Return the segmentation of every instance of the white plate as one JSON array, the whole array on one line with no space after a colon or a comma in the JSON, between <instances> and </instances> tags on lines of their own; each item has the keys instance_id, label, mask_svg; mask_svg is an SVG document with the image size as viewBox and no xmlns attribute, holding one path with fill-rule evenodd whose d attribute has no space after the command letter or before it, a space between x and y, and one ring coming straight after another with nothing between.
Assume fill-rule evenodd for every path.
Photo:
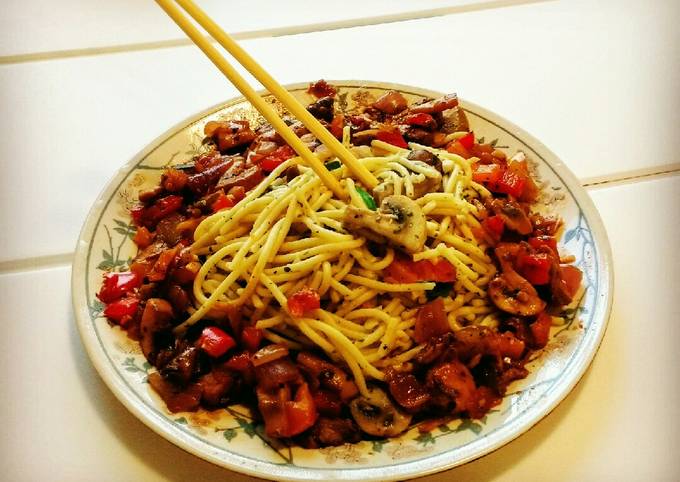
<instances>
[{"instance_id":1,"label":"white plate","mask_svg":"<svg viewBox=\"0 0 680 482\"><path fill-rule=\"evenodd\" d=\"M173 127L121 168L101 194L89 213L78 242L72 274L73 301L79 331L92 363L117 398L136 416L160 435L191 453L229 469L261 477L280 480L394 480L426 475L465 463L499 448L529 429L559 404L579 380L591 362L604 335L612 300L612 265L609 245L601 220L590 199L577 180L558 158L537 140L513 124L478 106L461 101L476 136L506 148L509 153L524 151L542 183L541 209L556 212L563 218L565 227L559 248L576 256L576 265L583 269L585 289L582 298L565 312L567 323L553 330L553 337L541 356L530 364L531 376L511 385L505 400L482 420L454 421L424 435L414 429L390 441L364 441L357 444L313 450L292 447L264 438L261 426L251 421L245 409L238 407L210 412L171 414L145 381L150 369L136 342L131 341L118 327L111 327L100 314L102 307L96 298L103 270L124 268L137 250L131 240L134 230L127 209L136 198L138 191L157 184L164 166L184 162L201 149L203 124L212 119L239 116L256 123L262 119L243 99L235 99L199 114ZM352 81L331 81L351 107L353 95L360 89L375 95L390 89L398 89L411 101L442 94L418 88L384 83ZM307 85L299 84L287 87L306 103L311 100L305 92Z\"/></svg>"}]
</instances>

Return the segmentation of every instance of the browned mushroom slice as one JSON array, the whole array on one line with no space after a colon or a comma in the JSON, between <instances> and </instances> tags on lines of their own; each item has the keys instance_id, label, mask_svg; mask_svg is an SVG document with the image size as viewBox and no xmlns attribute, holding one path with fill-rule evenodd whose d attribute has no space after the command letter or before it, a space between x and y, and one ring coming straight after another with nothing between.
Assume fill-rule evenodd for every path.
<instances>
[{"instance_id":1,"label":"browned mushroom slice","mask_svg":"<svg viewBox=\"0 0 680 482\"><path fill-rule=\"evenodd\" d=\"M427 113L429 114L441 112L458 106L458 99L456 94L448 94L448 95L416 105L409 107L409 113Z\"/></svg>"},{"instance_id":2,"label":"browned mushroom slice","mask_svg":"<svg viewBox=\"0 0 680 482\"><path fill-rule=\"evenodd\" d=\"M405 431L408 427L411 421L412 417L395 406L387 395L383 390L376 388L371 388L367 396L360 396L354 399L350 404L350 411L354 419L359 426L361 430L370 435L381 437L394 437Z\"/></svg>"},{"instance_id":3,"label":"browned mushroom slice","mask_svg":"<svg viewBox=\"0 0 680 482\"><path fill-rule=\"evenodd\" d=\"M373 107L387 114L394 115L404 110L407 106L407 101L402 94L396 91L389 91L381 96L373 103Z\"/></svg>"},{"instance_id":4,"label":"browned mushroom slice","mask_svg":"<svg viewBox=\"0 0 680 482\"><path fill-rule=\"evenodd\" d=\"M141 318L140 327L140 332L141 336L140 343L143 353L148 360L153 364L160 347L157 346L158 339L165 334L169 334L172 326L171 321L173 318L173 310L171 304L164 299L158 298L150 298L147 302Z\"/></svg>"},{"instance_id":5,"label":"browned mushroom slice","mask_svg":"<svg viewBox=\"0 0 680 482\"><path fill-rule=\"evenodd\" d=\"M458 360L453 360L437 366L429 370L427 376L428 385L432 388L436 388L440 390L455 401L455 413L467 412L474 409L476 401L476 385L473 377L468 368Z\"/></svg>"},{"instance_id":6,"label":"browned mushroom slice","mask_svg":"<svg viewBox=\"0 0 680 482\"><path fill-rule=\"evenodd\" d=\"M546 303L539 297L535 288L525 279L516 272L513 266L513 260L522 248L520 244L506 243L501 243L496 247L495 252L502 269L502 274L497 275L489 284L488 294L498 308L512 314L522 316L530 316L538 314L545 309Z\"/></svg>"},{"instance_id":7,"label":"browned mushroom slice","mask_svg":"<svg viewBox=\"0 0 680 482\"><path fill-rule=\"evenodd\" d=\"M442 121L441 132L450 133L464 131L469 131L469 123L464 111L459 105L450 109L444 110L442 113Z\"/></svg>"},{"instance_id":8,"label":"browned mushroom slice","mask_svg":"<svg viewBox=\"0 0 680 482\"><path fill-rule=\"evenodd\" d=\"M426 219L420 208L414 201L403 195L393 195L385 198L382 202L379 211L372 211L367 209L348 206L345 211L343 224L346 229L353 231L369 239L380 242L385 240L409 253L415 253L421 251L426 240Z\"/></svg>"},{"instance_id":9,"label":"browned mushroom slice","mask_svg":"<svg viewBox=\"0 0 680 482\"><path fill-rule=\"evenodd\" d=\"M426 164L435 168L440 174L443 173L443 167L441 159L436 155L430 151L423 149L416 149L411 151L407 157L407 160L424 162Z\"/></svg>"},{"instance_id":10,"label":"browned mushroom slice","mask_svg":"<svg viewBox=\"0 0 680 482\"><path fill-rule=\"evenodd\" d=\"M510 269L495 277L489 284L488 292L491 299L498 308L509 313L522 316L530 316L538 314L545 309L546 303L540 299L536 290L529 282L514 271Z\"/></svg>"},{"instance_id":11,"label":"browned mushroom slice","mask_svg":"<svg viewBox=\"0 0 680 482\"><path fill-rule=\"evenodd\" d=\"M517 232L518 233L524 235L531 234L533 227L530 219L520 204L513 200L505 199L494 199L491 203L491 209L504 220L506 227Z\"/></svg>"}]
</instances>

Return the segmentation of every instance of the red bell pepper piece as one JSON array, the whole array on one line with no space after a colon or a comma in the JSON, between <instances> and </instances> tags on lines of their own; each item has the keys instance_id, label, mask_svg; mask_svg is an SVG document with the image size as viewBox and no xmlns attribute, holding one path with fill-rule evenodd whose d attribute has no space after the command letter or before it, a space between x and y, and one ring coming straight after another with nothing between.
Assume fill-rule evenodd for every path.
<instances>
[{"instance_id":1,"label":"red bell pepper piece","mask_svg":"<svg viewBox=\"0 0 680 482\"><path fill-rule=\"evenodd\" d=\"M494 163L490 164L475 163L472 168L472 177L473 181L486 185L491 189L495 189L497 184L503 175L503 168L499 165Z\"/></svg>"},{"instance_id":2,"label":"red bell pepper piece","mask_svg":"<svg viewBox=\"0 0 680 482\"><path fill-rule=\"evenodd\" d=\"M516 161L509 162L507 169L512 172L525 181L521 196L517 197L524 202L534 202L537 198L539 194L539 190L532 177L527 164L526 160Z\"/></svg>"},{"instance_id":3,"label":"red bell pepper piece","mask_svg":"<svg viewBox=\"0 0 680 482\"><path fill-rule=\"evenodd\" d=\"M494 215L487 218L481 223L487 231L496 239L500 239L504 231L505 227L505 223L502 217L498 215Z\"/></svg>"},{"instance_id":4,"label":"red bell pepper piece","mask_svg":"<svg viewBox=\"0 0 680 482\"><path fill-rule=\"evenodd\" d=\"M110 303L122 297L127 293L141 285L142 279L135 273L131 271L125 272L110 272L104 274L104 280L101 288L97 296L103 303Z\"/></svg>"},{"instance_id":5,"label":"red bell pepper piece","mask_svg":"<svg viewBox=\"0 0 680 482\"><path fill-rule=\"evenodd\" d=\"M289 159L296 155L295 151L288 145L284 145L279 147L270 154L264 157L259 163L260 167L267 172L271 172L284 162Z\"/></svg>"},{"instance_id":6,"label":"red bell pepper piece","mask_svg":"<svg viewBox=\"0 0 680 482\"><path fill-rule=\"evenodd\" d=\"M542 235L532 237L528 239L528 243L532 248L536 249L544 246L549 248L556 254L558 253L556 241L554 237L550 236Z\"/></svg>"},{"instance_id":7,"label":"red bell pepper piece","mask_svg":"<svg viewBox=\"0 0 680 482\"><path fill-rule=\"evenodd\" d=\"M335 116L329 126L329 130L334 137L338 139L342 137L344 125L344 116L341 114Z\"/></svg>"},{"instance_id":8,"label":"red bell pepper piece","mask_svg":"<svg viewBox=\"0 0 680 482\"><path fill-rule=\"evenodd\" d=\"M545 312L541 312L536 320L529 325L533 340L533 348L543 348L547 344L549 337L549 333L552 322L552 318Z\"/></svg>"},{"instance_id":9,"label":"red bell pepper piece","mask_svg":"<svg viewBox=\"0 0 680 482\"><path fill-rule=\"evenodd\" d=\"M497 345L500 357L508 357L515 360L521 358L522 355L525 349L525 342L518 338L512 333L508 331L502 333L498 336Z\"/></svg>"},{"instance_id":10,"label":"red bell pepper piece","mask_svg":"<svg viewBox=\"0 0 680 482\"><path fill-rule=\"evenodd\" d=\"M423 127L428 129L436 127L436 122L434 118L430 114L424 113L417 113L408 115L404 119L404 123L408 125L413 126Z\"/></svg>"},{"instance_id":11,"label":"red bell pepper piece","mask_svg":"<svg viewBox=\"0 0 680 482\"><path fill-rule=\"evenodd\" d=\"M236 341L229 335L219 328L214 326L204 328L198 340L197 345L209 355L214 358L217 358L223 355L236 346Z\"/></svg>"},{"instance_id":12,"label":"red bell pepper piece","mask_svg":"<svg viewBox=\"0 0 680 482\"><path fill-rule=\"evenodd\" d=\"M149 230L145 226L140 226L135 234L133 238L133 242L141 249L143 249L149 246L153 240L153 236Z\"/></svg>"},{"instance_id":13,"label":"red bell pepper piece","mask_svg":"<svg viewBox=\"0 0 680 482\"><path fill-rule=\"evenodd\" d=\"M385 281L396 283L412 283L422 281L447 282L452 282L456 280L456 270L454 266L445 259L440 259L413 261L412 259L402 256L397 256L385 270Z\"/></svg>"},{"instance_id":14,"label":"red bell pepper piece","mask_svg":"<svg viewBox=\"0 0 680 482\"><path fill-rule=\"evenodd\" d=\"M526 178L514 170L506 169L498 182L496 187L494 190L497 192L504 193L512 196L518 199L522 194L526 184Z\"/></svg>"},{"instance_id":15,"label":"red bell pepper piece","mask_svg":"<svg viewBox=\"0 0 680 482\"><path fill-rule=\"evenodd\" d=\"M288 432L287 436L294 436L310 428L315 422L318 416L314 401L307 383L303 383L298 389L294 401L290 402L286 402L285 411L288 422Z\"/></svg>"},{"instance_id":16,"label":"red bell pepper piece","mask_svg":"<svg viewBox=\"0 0 680 482\"><path fill-rule=\"evenodd\" d=\"M430 281L441 282L452 282L456 281L457 277L456 269L448 260L444 259L434 259L430 261L432 265L433 277Z\"/></svg>"},{"instance_id":17,"label":"red bell pepper piece","mask_svg":"<svg viewBox=\"0 0 680 482\"><path fill-rule=\"evenodd\" d=\"M235 204L232 198L225 194L221 191L218 197L211 205L211 209L216 212L233 207Z\"/></svg>"},{"instance_id":18,"label":"red bell pepper piece","mask_svg":"<svg viewBox=\"0 0 680 482\"><path fill-rule=\"evenodd\" d=\"M457 154L465 159L469 159L472 155L469 150L464 147L460 140L456 140L448 144L446 150L451 153Z\"/></svg>"},{"instance_id":19,"label":"red bell pepper piece","mask_svg":"<svg viewBox=\"0 0 680 482\"><path fill-rule=\"evenodd\" d=\"M255 352L259 347L262 341L263 335L262 331L252 326L249 326L244 328L241 335L241 339L242 343L247 350L251 352Z\"/></svg>"},{"instance_id":20,"label":"red bell pepper piece","mask_svg":"<svg viewBox=\"0 0 680 482\"><path fill-rule=\"evenodd\" d=\"M249 371L253 368L249 353L245 352L233 356L225 363L225 367L231 370L239 372L245 372Z\"/></svg>"},{"instance_id":21,"label":"red bell pepper piece","mask_svg":"<svg viewBox=\"0 0 680 482\"><path fill-rule=\"evenodd\" d=\"M145 209L142 216L144 224L147 226L154 226L162 219L182 208L183 200L182 196L176 195L170 195L157 200L152 206Z\"/></svg>"},{"instance_id":22,"label":"red bell pepper piece","mask_svg":"<svg viewBox=\"0 0 680 482\"><path fill-rule=\"evenodd\" d=\"M376 135L377 139L400 148L408 149L408 144L400 133L396 131L390 131L380 130Z\"/></svg>"},{"instance_id":23,"label":"red bell pepper piece","mask_svg":"<svg viewBox=\"0 0 680 482\"><path fill-rule=\"evenodd\" d=\"M103 314L109 319L117 323L121 326L125 327L135 314L137 311L139 304L139 298L135 296L128 296L109 303L104 310Z\"/></svg>"},{"instance_id":24,"label":"red bell pepper piece","mask_svg":"<svg viewBox=\"0 0 680 482\"><path fill-rule=\"evenodd\" d=\"M420 275L416 273L415 268L417 265L410 259L403 257L395 257L391 264L385 269L385 275L384 277L387 282L400 283L413 283L418 281Z\"/></svg>"},{"instance_id":25,"label":"red bell pepper piece","mask_svg":"<svg viewBox=\"0 0 680 482\"><path fill-rule=\"evenodd\" d=\"M533 285L542 285L547 284L550 280L550 274L551 262L548 254L544 253L538 253L519 256L517 262L518 273Z\"/></svg>"},{"instance_id":26,"label":"red bell pepper piece","mask_svg":"<svg viewBox=\"0 0 680 482\"><path fill-rule=\"evenodd\" d=\"M583 272L578 268L571 265L560 266L561 278L565 290L565 294L572 300L578 291L582 282Z\"/></svg>"},{"instance_id":27,"label":"red bell pepper piece","mask_svg":"<svg viewBox=\"0 0 680 482\"><path fill-rule=\"evenodd\" d=\"M138 204L130 208L130 214L132 218L134 223L138 226L142 226L143 222L143 216L145 208L142 204Z\"/></svg>"},{"instance_id":28,"label":"red bell pepper piece","mask_svg":"<svg viewBox=\"0 0 680 482\"><path fill-rule=\"evenodd\" d=\"M471 131L466 134L458 139L458 141L464 148L468 150L471 149L474 145L475 140L474 133Z\"/></svg>"},{"instance_id":29,"label":"red bell pepper piece","mask_svg":"<svg viewBox=\"0 0 680 482\"><path fill-rule=\"evenodd\" d=\"M313 425L318 416L312 395L307 384L303 382L297 389L294 400L290 400L291 387L285 386L272 393L265 391L259 385L256 391L259 409L265 424L265 432L268 436L278 438L294 436L306 430Z\"/></svg>"},{"instance_id":30,"label":"red bell pepper piece","mask_svg":"<svg viewBox=\"0 0 680 482\"><path fill-rule=\"evenodd\" d=\"M300 317L309 312L320 308L320 296L316 291L308 288L303 288L290 296L287 300L288 302L288 309L291 315L295 317Z\"/></svg>"}]
</instances>

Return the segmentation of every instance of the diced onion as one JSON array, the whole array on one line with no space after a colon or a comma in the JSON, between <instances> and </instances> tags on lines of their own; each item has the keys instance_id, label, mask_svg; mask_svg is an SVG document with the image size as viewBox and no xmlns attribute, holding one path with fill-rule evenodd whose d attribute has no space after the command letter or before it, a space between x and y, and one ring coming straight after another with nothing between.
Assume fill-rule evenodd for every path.
<instances>
[{"instance_id":1,"label":"diced onion","mask_svg":"<svg viewBox=\"0 0 680 482\"><path fill-rule=\"evenodd\" d=\"M257 367L265 364L279 359L288 355L289 351L287 347L277 344L272 344L264 347L259 350L253 355L251 359L253 366Z\"/></svg>"}]
</instances>

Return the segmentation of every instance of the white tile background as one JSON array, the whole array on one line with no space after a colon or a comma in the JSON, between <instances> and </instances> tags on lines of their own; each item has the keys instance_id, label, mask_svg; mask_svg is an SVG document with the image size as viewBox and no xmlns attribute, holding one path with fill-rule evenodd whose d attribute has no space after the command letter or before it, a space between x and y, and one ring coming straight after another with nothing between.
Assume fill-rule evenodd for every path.
<instances>
[{"instance_id":1,"label":"white tile background","mask_svg":"<svg viewBox=\"0 0 680 482\"><path fill-rule=\"evenodd\" d=\"M605 222L613 249L616 279L614 308L608 332L592 367L565 402L529 432L495 453L460 468L422 480L556 480L680 480L680 464L675 453L680 445L679 327L680 157L680 92L680 3L676 1L433 1L390 1L329 3L290 1L283 10L276 2L203 0L201 4L230 31L249 38L242 45L281 81L289 83L324 77L386 80L452 92L501 114L541 139L587 184L602 183L588 189ZM0 147L0 316L7 334L0 341L3 433L0 438L4 479L15 481L52 480L248 480L199 460L158 437L129 414L102 383L86 357L76 331L70 302L69 261L81 223L94 199L117 168L160 133L195 112L236 94L194 47L172 46L184 40L151 1L66 0L61 2L5 0L0 7L0 124L4 133Z\"/></svg>"}]
</instances>

